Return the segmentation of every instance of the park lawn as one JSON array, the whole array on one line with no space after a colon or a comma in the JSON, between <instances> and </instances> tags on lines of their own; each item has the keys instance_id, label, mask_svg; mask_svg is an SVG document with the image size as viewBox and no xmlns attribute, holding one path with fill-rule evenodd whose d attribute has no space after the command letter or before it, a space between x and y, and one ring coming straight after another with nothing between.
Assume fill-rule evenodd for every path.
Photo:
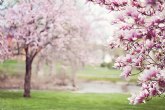
<instances>
[{"instance_id":1,"label":"park lawn","mask_svg":"<svg viewBox=\"0 0 165 110\"><path fill-rule=\"evenodd\" d=\"M131 76L131 78L130 76L128 80L122 79L120 75L122 71L121 70L113 69L114 68L109 69L104 67L105 68L98 66L86 66L83 70L79 71L77 75L79 78L93 81L104 81L119 82L117 81L124 82L135 82L133 83L137 82L137 75ZM133 70L133 74L135 74L139 72L138 70Z\"/></svg>"},{"instance_id":2,"label":"park lawn","mask_svg":"<svg viewBox=\"0 0 165 110\"><path fill-rule=\"evenodd\" d=\"M20 91L0 91L0 110L165 110L165 99L161 98L155 98L145 104L139 105L133 106L135 105L129 105L128 102L127 97L130 95L122 94L84 94L68 92L64 92L44 91L32 91L32 97L30 98L23 98L22 96L22 92Z\"/></svg>"},{"instance_id":3,"label":"park lawn","mask_svg":"<svg viewBox=\"0 0 165 110\"><path fill-rule=\"evenodd\" d=\"M7 60L2 63L0 63L0 75L3 74L9 76L18 76L24 74L25 69L25 65L23 61L13 60Z\"/></svg>"},{"instance_id":4,"label":"park lawn","mask_svg":"<svg viewBox=\"0 0 165 110\"><path fill-rule=\"evenodd\" d=\"M126 82L129 80L124 80L120 78L121 71L119 70L113 69L109 69L105 67L104 68L99 66L86 66L86 67L79 71L78 70L77 76L78 78L92 81L103 81L117 82L119 81ZM25 72L25 65L23 61L13 60L9 60L5 61L6 62L0 64L0 77L1 75L14 76L23 76ZM133 83L137 82L137 76L133 76L132 78L131 76L129 82L135 82ZM33 70L35 71L35 66L37 65L33 64ZM134 70L133 73L138 73L138 71L136 70ZM58 64L56 68L59 69L59 65ZM45 66L45 70L47 69L46 67L48 66ZM68 74L69 76L69 73Z\"/></svg>"}]
</instances>

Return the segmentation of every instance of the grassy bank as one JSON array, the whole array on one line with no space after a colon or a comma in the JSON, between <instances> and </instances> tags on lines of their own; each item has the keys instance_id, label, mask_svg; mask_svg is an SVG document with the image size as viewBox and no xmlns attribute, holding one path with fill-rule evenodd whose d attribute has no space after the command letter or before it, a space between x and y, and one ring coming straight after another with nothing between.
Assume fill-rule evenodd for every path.
<instances>
[{"instance_id":1,"label":"grassy bank","mask_svg":"<svg viewBox=\"0 0 165 110\"><path fill-rule=\"evenodd\" d=\"M0 110L165 110L165 99L159 98L155 98L151 101L146 104L138 105L134 106L128 104L127 97L130 95L118 94L82 94L66 92L62 92L44 91L45 92L37 91L33 91L32 93L32 97L28 99L23 98L22 96L22 92L20 91L15 92L13 91L0 91Z\"/></svg>"},{"instance_id":2,"label":"grassy bank","mask_svg":"<svg viewBox=\"0 0 165 110\"><path fill-rule=\"evenodd\" d=\"M120 75L121 71L114 69L103 68L99 66L86 66L84 69L80 70L77 74L78 78L92 81L109 81L113 82L122 81L124 82L126 80L122 80L120 77ZM13 60L9 60L5 61L6 62L0 64L0 77L1 75L12 76L18 76L22 75L23 77L25 70L25 65L23 61ZM137 76L134 76L130 78L130 82L136 82L137 80ZM36 68L34 63L33 66L33 70L37 69ZM136 70L134 70L133 73L138 73L138 71ZM54 67L57 68L58 70L58 67ZM48 65L44 66L47 67L47 66ZM46 68L45 69L46 71ZM68 74L69 76L69 73Z\"/></svg>"},{"instance_id":3,"label":"grassy bank","mask_svg":"<svg viewBox=\"0 0 165 110\"><path fill-rule=\"evenodd\" d=\"M112 69L104 68L97 66L86 66L83 70L78 72L77 76L82 79L94 81L106 81L117 82L119 81L126 82L126 81L126 80L121 78L120 75L122 71L116 69ZM137 82L137 76L135 75L136 76L131 76L127 81L131 82ZM133 70L133 74L138 73L138 71L137 70Z\"/></svg>"},{"instance_id":4,"label":"grassy bank","mask_svg":"<svg viewBox=\"0 0 165 110\"><path fill-rule=\"evenodd\" d=\"M0 75L5 74L3 75L12 76L16 76L24 74L25 68L24 62L23 61L13 60L8 60L6 61L2 62L4 63L0 63Z\"/></svg>"}]
</instances>

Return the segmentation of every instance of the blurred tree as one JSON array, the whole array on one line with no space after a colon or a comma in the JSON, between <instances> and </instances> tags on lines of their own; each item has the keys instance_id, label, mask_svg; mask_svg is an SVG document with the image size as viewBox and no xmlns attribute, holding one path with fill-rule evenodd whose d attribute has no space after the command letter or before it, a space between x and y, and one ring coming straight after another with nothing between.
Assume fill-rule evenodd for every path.
<instances>
[{"instance_id":1,"label":"blurred tree","mask_svg":"<svg viewBox=\"0 0 165 110\"><path fill-rule=\"evenodd\" d=\"M62 48L65 42L69 41L71 37L75 38L71 35L68 37L69 32L70 33L79 33L79 30L77 30L78 24L82 24L84 23L83 19L78 19L78 22L76 22L79 15L74 8L76 8L68 1L62 1L62 2L50 0L21 0L15 5L3 11L4 15L4 16L0 18L5 22L2 26L1 24L2 29L6 36L12 35L17 45L13 45L8 49L13 53L11 54L15 54L14 48L17 47L18 50L22 49L25 51L21 54L25 54L26 60L26 70L24 86L24 97L30 97L31 81L32 64L34 59L37 55L39 53L43 50L48 46L52 47L52 49ZM69 18L71 22L68 22ZM72 28L71 30L69 29Z\"/></svg>"},{"instance_id":2,"label":"blurred tree","mask_svg":"<svg viewBox=\"0 0 165 110\"><path fill-rule=\"evenodd\" d=\"M65 37L61 38L58 42L60 42L61 45L57 45L57 48L53 48L52 46L49 46L44 50L40 53L38 61L40 61L40 59L45 59L45 63L46 61L50 63L50 65L54 65L54 61L57 65L58 63L62 65L66 68L70 68L72 76L71 75L72 86L75 87L76 85L75 81L76 75L77 70L81 69L85 64L89 64L90 60L89 57L91 54L91 48L89 43L90 31L90 26L86 20L84 16L87 16L81 10L77 9L75 4L72 1L72 7L74 7L76 7L71 9L70 8L70 12L66 13L65 16L66 16L64 20L63 18L63 24L65 21L65 25L64 23L63 28L65 28L65 32L63 32L63 33ZM71 3L70 0L69 2ZM71 6L67 6L70 7L71 7ZM54 66L49 66L52 67ZM68 71L69 73L69 70Z\"/></svg>"}]
</instances>

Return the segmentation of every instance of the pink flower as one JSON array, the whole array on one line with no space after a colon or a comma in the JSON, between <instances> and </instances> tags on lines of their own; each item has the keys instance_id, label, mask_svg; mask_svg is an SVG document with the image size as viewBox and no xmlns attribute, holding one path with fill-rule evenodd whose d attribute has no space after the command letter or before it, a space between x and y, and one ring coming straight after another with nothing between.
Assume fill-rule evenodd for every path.
<instances>
[{"instance_id":1,"label":"pink flower","mask_svg":"<svg viewBox=\"0 0 165 110\"><path fill-rule=\"evenodd\" d=\"M149 70L145 70L140 76L139 79L140 81L144 81L144 82L149 80L157 76L158 73L159 75L160 71L158 69L154 68L150 68Z\"/></svg>"},{"instance_id":2,"label":"pink flower","mask_svg":"<svg viewBox=\"0 0 165 110\"><path fill-rule=\"evenodd\" d=\"M131 66L127 66L125 67L124 67L123 71L120 76L124 78L126 78L131 74L132 68Z\"/></svg>"},{"instance_id":3,"label":"pink flower","mask_svg":"<svg viewBox=\"0 0 165 110\"><path fill-rule=\"evenodd\" d=\"M139 93L141 94L137 95L133 94L131 95L133 96L127 99L130 101L130 104L134 104L135 105L141 103L145 103L145 99L149 96L149 92L146 90L143 91Z\"/></svg>"},{"instance_id":4,"label":"pink flower","mask_svg":"<svg viewBox=\"0 0 165 110\"><path fill-rule=\"evenodd\" d=\"M144 85L147 86L145 88L147 89L142 89L142 91L138 94L134 95L136 94L132 94L132 97L128 98L128 99L130 102L130 104L134 104L134 105L142 103L145 103L145 100L150 96L150 92L148 90L148 85Z\"/></svg>"},{"instance_id":5,"label":"pink flower","mask_svg":"<svg viewBox=\"0 0 165 110\"><path fill-rule=\"evenodd\" d=\"M146 39L153 40L151 39L155 39L156 35L156 31L151 29L148 29L147 32Z\"/></svg>"},{"instance_id":6,"label":"pink flower","mask_svg":"<svg viewBox=\"0 0 165 110\"><path fill-rule=\"evenodd\" d=\"M147 89L148 89L148 85L146 83L142 83L142 90Z\"/></svg>"},{"instance_id":7,"label":"pink flower","mask_svg":"<svg viewBox=\"0 0 165 110\"><path fill-rule=\"evenodd\" d=\"M130 34L126 32L127 33L123 33L125 34L123 35L125 40L127 40L131 42L132 40L133 42L133 36Z\"/></svg>"},{"instance_id":8,"label":"pink flower","mask_svg":"<svg viewBox=\"0 0 165 110\"><path fill-rule=\"evenodd\" d=\"M100 4L104 2L104 0L95 0L96 3ZM93 0L89 0L87 1L91 1Z\"/></svg>"},{"instance_id":9,"label":"pink flower","mask_svg":"<svg viewBox=\"0 0 165 110\"><path fill-rule=\"evenodd\" d=\"M129 30L133 27L130 25L125 25L120 28L123 30Z\"/></svg>"},{"instance_id":10,"label":"pink flower","mask_svg":"<svg viewBox=\"0 0 165 110\"><path fill-rule=\"evenodd\" d=\"M150 82L149 87L150 96L154 96L158 94L158 86L157 82Z\"/></svg>"},{"instance_id":11,"label":"pink flower","mask_svg":"<svg viewBox=\"0 0 165 110\"><path fill-rule=\"evenodd\" d=\"M125 58L125 61L129 63L133 62L132 61L131 55L129 54L127 54Z\"/></svg>"},{"instance_id":12,"label":"pink flower","mask_svg":"<svg viewBox=\"0 0 165 110\"><path fill-rule=\"evenodd\" d=\"M121 62L122 61L122 57L121 56L117 58L116 61L117 62Z\"/></svg>"},{"instance_id":13,"label":"pink flower","mask_svg":"<svg viewBox=\"0 0 165 110\"><path fill-rule=\"evenodd\" d=\"M146 0L146 4L155 5L157 0Z\"/></svg>"},{"instance_id":14,"label":"pink flower","mask_svg":"<svg viewBox=\"0 0 165 110\"><path fill-rule=\"evenodd\" d=\"M157 88L149 88L150 94L150 96L154 96L158 94L158 93L156 89Z\"/></svg>"},{"instance_id":15,"label":"pink flower","mask_svg":"<svg viewBox=\"0 0 165 110\"><path fill-rule=\"evenodd\" d=\"M118 18L119 20L124 22L125 18L124 19L124 15L120 14L117 16L117 20Z\"/></svg>"},{"instance_id":16,"label":"pink flower","mask_svg":"<svg viewBox=\"0 0 165 110\"><path fill-rule=\"evenodd\" d=\"M158 79L158 83L159 87L164 88L165 88L165 78L162 76L161 75Z\"/></svg>"},{"instance_id":17,"label":"pink flower","mask_svg":"<svg viewBox=\"0 0 165 110\"><path fill-rule=\"evenodd\" d=\"M146 46L149 50L150 49L154 46L154 42L148 39L146 41Z\"/></svg>"},{"instance_id":18,"label":"pink flower","mask_svg":"<svg viewBox=\"0 0 165 110\"><path fill-rule=\"evenodd\" d=\"M141 61L142 63L143 57L141 56L137 57L139 58L134 58L133 60L134 66L137 66L135 67L140 66L141 66Z\"/></svg>"}]
</instances>

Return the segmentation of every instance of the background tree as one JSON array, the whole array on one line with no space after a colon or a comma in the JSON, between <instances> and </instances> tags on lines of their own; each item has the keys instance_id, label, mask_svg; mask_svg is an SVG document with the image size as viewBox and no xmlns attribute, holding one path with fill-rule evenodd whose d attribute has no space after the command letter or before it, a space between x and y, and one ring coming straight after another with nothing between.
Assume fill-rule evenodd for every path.
<instances>
[{"instance_id":1,"label":"background tree","mask_svg":"<svg viewBox=\"0 0 165 110\"><path fill-rule=\"evenodd\" d=\"M56 72L52 69L56 67L54 66L61 65L63 68L62 72L64 72L64 69L66 73L71 73L71 77L72 86L75 87L76 87L75 79L76 77L76 72L80 69L86 64L87 64L90 59L89 58L89 54L92 52L90 51L89 53L90 48L90 45L88 41L90 36L89 34L90 28L90 26L84 17L87 14L83 14L82 11L78 11L78 9L76 8L70 9L70 12L66 13L65 16L66 16L62 23L66 22L65 23L67 24L63 24L63 28L65 28L65 30L62 34L66 37L61 38L58 42L61 44L56 46L58 47L54 48L51 46L49 46L43 50L41 52L38 57L37 63L38 65L38 71L43 68L39 68L44 65L40 63L42 58L43 63L48 63L48 66L49 64L51 68L50 72ZM72 7L76 7L74 3ZM59 72L57 71L56 71L57 73Z\"/></svg>"},{"instance_id":2,"label":"background tree","mask_svg":"<svg viewBox=\"0 0 165 110\"><path fill-rule=\"evenodd\" d=\"M116 32L113 37L115 39L109 44L113 48L123 48L126 54L126 55L120 57L116 60L115 67L123 70L121 76L125 78L132 75L132 70L135 68L140 70L139 74L139 81L142 86L139 94L135 94L129 99L131 104L143 103L147 100L152 98L154 96L159 96L165 92L165 51L164 53L165 47L165 8L165 0L88 0L106 7L109 11L113 11L116 16L116 18L113 22L118 28Z\"/></svg>"},{"instance_id":3,"label":"background tree","mask_svg":"<svg viewBox=\"0 0 165 110\"><path fill-rule=\"evenodd\" d=\"M8 45L7 38L6 40L4 36L2 31L1 29L0 38L0 60L3 61L4 60L9 56Z\"/></svg>"},{"instance_id":4,"label":"background tree","mask_svg":"<svg viewBox=\"0 0 165 110\"><path fill-rule=\"evenodd\" d=\"M82 26L74 31L69 31L72 33L67 34L69 40L64 40L62 45L59 47L55 49L51 47L46 48L46 54L43 50L41 53L37 62L40 62L40 59L44 59L45 63L47 63L50 65L51 69L52 70L53 70L54 67L58 65L61 65L63 70L62 72L71 73L71 75L69 75L71 79L72 86L75 87L76 87L76 80L75 82L76 76L76 72L81 69L87 64L91 64L90 62L91 58L90 60L91 51L89 42L88 42L86 37L88 37L87 34L88 29L84 32L82 29ZM81 32L79 34L79 31L83 31ZM51 72L55 72L55 71L51 71ZM60 71L56 71L58 73ZM88 26L87 24L86 26ZM87 29L89 28L85 28Z\"/></svg>"}]
</instances>

